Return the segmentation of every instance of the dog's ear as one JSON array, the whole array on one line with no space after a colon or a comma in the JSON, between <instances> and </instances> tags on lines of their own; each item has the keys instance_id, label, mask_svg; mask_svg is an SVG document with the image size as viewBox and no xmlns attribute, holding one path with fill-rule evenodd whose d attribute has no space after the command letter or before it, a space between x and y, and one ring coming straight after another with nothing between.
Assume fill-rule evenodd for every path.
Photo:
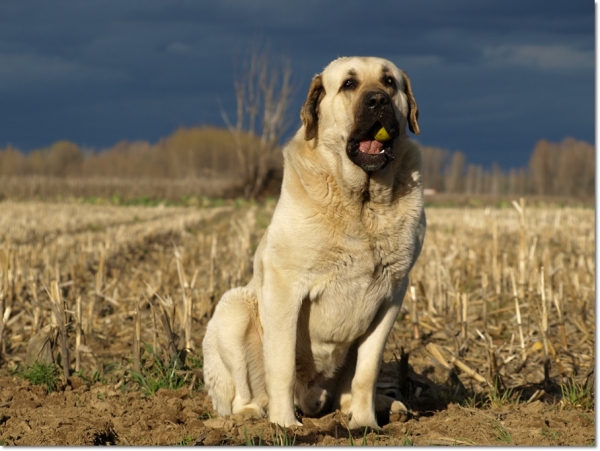
<instances>
[{"instance_id":1,"label":"dog's ear","mask_svg":"<svg viewBox=\"0 0 600 451\"><path fill-rule=\"evenodd\" d=\"M417 120L418 120L419 113L416 101L413 95L411 87L410 80L407 74L402 70L402 76L404 83L404 92L407 97L409 110L408 111L408 123L409 129L413 134L417 135L421 134Z\"/></svg>"},{"instance_id":2,"label":"dog's ear","mask_svg":"<svg viewBox=\"0 0 600 451\"><path fill-rule=\"evenodd\" d=\"M302 107L300 116L305 129L305 140L308 141L316 137L318 128L318 110L319 104L323 97L325 92L322 80L322 75L316 75L313 79L309 90L307 98Z\"/></svg>"}]
</instances>

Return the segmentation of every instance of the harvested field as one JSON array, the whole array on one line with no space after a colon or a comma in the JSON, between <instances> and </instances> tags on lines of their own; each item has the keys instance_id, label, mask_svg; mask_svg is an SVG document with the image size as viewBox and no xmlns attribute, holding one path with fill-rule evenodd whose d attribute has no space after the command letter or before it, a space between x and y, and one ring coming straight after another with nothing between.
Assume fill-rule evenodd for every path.
<instances>
[{"instance_id":1,"label":"harvested field","mask_svg":"<svg viewBox=\"0 0 600 451\"><path fill-rule=\"evenodd\" d=\"M153 445L193 444L400 445L595 445L594 385L595 301L594 209L537 207L516 203L506 208L427 208L428 226L424 249L411 275L411 287L386 349L378 386L379 391L402 399L409 411L380 419L381 431L348 431L346 418L337 411L318 419L302 418L304 426L283 431L262 420L217 417L202 389L202 357L199 351L208 318L223 291L246 282L251 277L253 253L272 215L275 203L228 202L218 208L146 207L4 201L0 206L0 444L9 445Z\"/></svg>"}]
</instances>

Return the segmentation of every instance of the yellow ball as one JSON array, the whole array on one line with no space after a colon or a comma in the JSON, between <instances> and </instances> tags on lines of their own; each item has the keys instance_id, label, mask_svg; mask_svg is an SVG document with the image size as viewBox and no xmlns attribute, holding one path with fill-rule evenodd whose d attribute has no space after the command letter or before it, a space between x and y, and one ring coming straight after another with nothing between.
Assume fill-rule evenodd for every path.
<instances>
[{"instance_id":1,"label":"yellow ball","mask_svg":"<svg viewBox=\"0 0 600 451\"><path fill-rule=\"evenodd\" d=\"M380 127L382 128L376 133L375 138L377 141L384 142L388 141L392 138L384 127Z\"/></svg>"}]
</instances>

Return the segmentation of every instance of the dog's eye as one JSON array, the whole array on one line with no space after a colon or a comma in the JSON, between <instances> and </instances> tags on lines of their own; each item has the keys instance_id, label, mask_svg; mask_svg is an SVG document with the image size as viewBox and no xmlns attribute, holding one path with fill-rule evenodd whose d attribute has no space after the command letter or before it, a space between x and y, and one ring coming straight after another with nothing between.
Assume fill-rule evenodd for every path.
<instances>
[{"instance_id":1,"label":"dog's eye","mask_svg":"<svg viewBox=\"0 0 600 451\"><path fill-rule=\"evenodd\" d=\"M352 89L356 87L356 82L354 79L350 78L345 80L342 86L342 89Z\"/></svg>"},{"instance_id":2,"label":"dog's eye","mask_svg":"<svg viewBox=\"0 0 600 451\"><path fill-rule=\"evenodd\" d=\"M387 77L386 77L384 81L387 86L391 86L391 87L395 86L395 81L393 77L389 76Z\"/></svg>"}]
</instances>

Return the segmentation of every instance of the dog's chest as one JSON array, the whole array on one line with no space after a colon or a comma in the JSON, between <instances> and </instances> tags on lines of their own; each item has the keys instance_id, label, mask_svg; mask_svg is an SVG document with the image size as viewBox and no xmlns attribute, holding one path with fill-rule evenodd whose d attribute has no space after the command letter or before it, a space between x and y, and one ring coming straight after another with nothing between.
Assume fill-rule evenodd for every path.
<instances>
[{"instance_id":1,"label":"dog's chest","mask_svg":"<svg viewBox=\"0 0 600 451\"><path fill-rule=\"evenodd\" d=\"M411 245L414 240L402 220L396 220L390 230L375 230L368 234L363 226L363 231L337 239L337 245L328 249L323 253L319 270L309 294L311 305L309 322L310 326L311 340L319 340L330 343L349 343L365 333L381 305L390 301L399 283L408 271L412 256Z\"/></svg>"}]
</instances>

